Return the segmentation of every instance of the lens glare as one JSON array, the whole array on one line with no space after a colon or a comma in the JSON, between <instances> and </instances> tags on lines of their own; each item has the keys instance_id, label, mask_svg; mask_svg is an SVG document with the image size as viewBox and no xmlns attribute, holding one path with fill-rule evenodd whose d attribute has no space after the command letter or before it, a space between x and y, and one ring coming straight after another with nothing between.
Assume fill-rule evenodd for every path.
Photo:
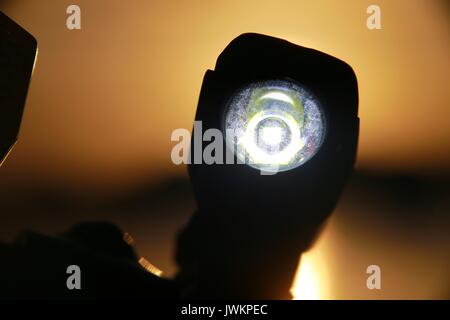
<instances>
[{"instance_id":1,"label":"lens glare","mask_svg":"<svg viewBox=\"0 0 450 320\"><path fill-rule=\"evenodd\" d=\"M319 149L324 135L324 121L318 100L308 90L293 82L282 80L273 80L253 83L237 91L230 99L226 109L225 123L227 147L235 152L239 161L261 170L273 172L290 170L308 161Z\"/></svg>"}]
</instances>

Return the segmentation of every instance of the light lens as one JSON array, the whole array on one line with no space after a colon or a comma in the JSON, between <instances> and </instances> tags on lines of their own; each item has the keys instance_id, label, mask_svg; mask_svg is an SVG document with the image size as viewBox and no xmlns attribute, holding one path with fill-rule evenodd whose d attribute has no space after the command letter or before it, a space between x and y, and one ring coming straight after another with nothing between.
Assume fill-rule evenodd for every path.
<instances>
[{"instance_id":1,"label":"light lens","mask_svg":"<svg viewBox=\"0 0 450 320\"><path fill-rule=\"evenodd\" d=\"M237 91L230 99L226 109L225 121L226 139L227 147L234 152L241 163L245 163L255 168L271 172L286 171L299 166L309 160L319 149L323 139L325 129L323 116L318 100L305 88L293 82L282 80L274 80L253 83Z\"/></svg>"}]
</instances>

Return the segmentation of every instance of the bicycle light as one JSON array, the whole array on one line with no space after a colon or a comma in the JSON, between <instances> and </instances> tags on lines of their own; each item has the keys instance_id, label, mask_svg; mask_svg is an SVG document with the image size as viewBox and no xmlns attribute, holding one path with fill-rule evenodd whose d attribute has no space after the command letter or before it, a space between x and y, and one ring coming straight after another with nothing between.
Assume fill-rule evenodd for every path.
<instances>
[{"instance_id":1,"label":"bicycle light","mask_svg":"<svg viewBox=\"0 0 450 320\"><path fill-rule=\"evenodd\" d=\"M208 70L204 77L195 120L201 123L202 130L217 129L224 135L219 142L228 161L203 163L190 161L189 172L200 209L225 210L247 214L258 212L260 216L266 213L292 208L308 210L315 206L323 207L323 213L315 215L326 215L334 207L345 181L352 171L356 153L359 123L358 114L358 93L356 77L351 67L343 61L318 51L296 45L280 39L258 34L243 34L232 41L219 56L214 70ZM191 139L191 149L205 149L209 141Z\"/></svg>"}]
</instances>

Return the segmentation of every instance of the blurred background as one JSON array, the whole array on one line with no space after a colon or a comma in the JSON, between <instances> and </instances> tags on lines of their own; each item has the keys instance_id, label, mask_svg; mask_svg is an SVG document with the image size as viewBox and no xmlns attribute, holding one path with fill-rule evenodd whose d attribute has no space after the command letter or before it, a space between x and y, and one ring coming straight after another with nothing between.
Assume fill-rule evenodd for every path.
<instances>
[{"instance_id":1,"label":"blurred background","mask_svg":"<svg viewBox=\"0 0 450 320\"><path fill-rule=\"evenodd\" d=\"M450 298L450 78L450 6L448 1L415 0L379 1L259 1L130 1L0 0L0 9L35 36L39 44L39 55L31 85L18 144L0 171L0 240L10 242L22 229L29 228L48 233L61 232L72 224L84 220L111 220L133 236L138 252L170 276L177 272L173 257L175 236L196 208L185 167L172 165L170 133L177 128L191 128L204 71L213 68L218 55L233 38L244 32L264 33L320 50L344 60L354 68L359 82L361 130L356 171L338 206L312 250L304 255L293 288L295 298L344 299L423 299ZM66 9L71 3L81 6L81 30L66 30ZM368 290L366 268L373 264L381 266L382 290ZM372 4L380 5L382 30L368 30L366 8Z\"/></svg>"}]
</instances>

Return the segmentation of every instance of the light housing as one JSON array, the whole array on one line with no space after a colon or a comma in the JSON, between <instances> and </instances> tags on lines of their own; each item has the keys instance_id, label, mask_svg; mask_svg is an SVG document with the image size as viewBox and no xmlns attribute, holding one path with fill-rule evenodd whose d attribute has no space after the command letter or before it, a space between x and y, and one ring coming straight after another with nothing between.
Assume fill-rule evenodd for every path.
<instances>
[{"instance_id":1,"label":"light housing","mask_svg":"<svg viewBox=\"0 0 450 320\"><path fill-rule=\"evenodd\" d=\"M203 132L209 129L221 129L225 135L228 111L233 104L233 97L252 86L288 84L314 101L320 114L322 130L318 130L316 148L309 154L309 160L297 162L270 174L261 174L261 166L241 164L236 152L234 164L197 164L192 161L188 168L200 210L217 212L219 205L222 210L240 215L258 212L259 216L269 215L276 211L285 211L291 208L304 209L304 215L311 211L318 217L327 215L334 206L345 182L352 171L355 158L359 127L358 110L358 93L356 77L351 67L343 61L318 51L293 44L283 40L264 35L248 33L235 38L219 56L214 71L208 70L205 75L201 91L195 121L202 121ZM230 145L224 137L224 154ZM309 210L312 205L320 206L320 210ZM192 139L192 151L196 142ZM203 142L202 150L209 142Z\"/></svg>"}]
</instances>

